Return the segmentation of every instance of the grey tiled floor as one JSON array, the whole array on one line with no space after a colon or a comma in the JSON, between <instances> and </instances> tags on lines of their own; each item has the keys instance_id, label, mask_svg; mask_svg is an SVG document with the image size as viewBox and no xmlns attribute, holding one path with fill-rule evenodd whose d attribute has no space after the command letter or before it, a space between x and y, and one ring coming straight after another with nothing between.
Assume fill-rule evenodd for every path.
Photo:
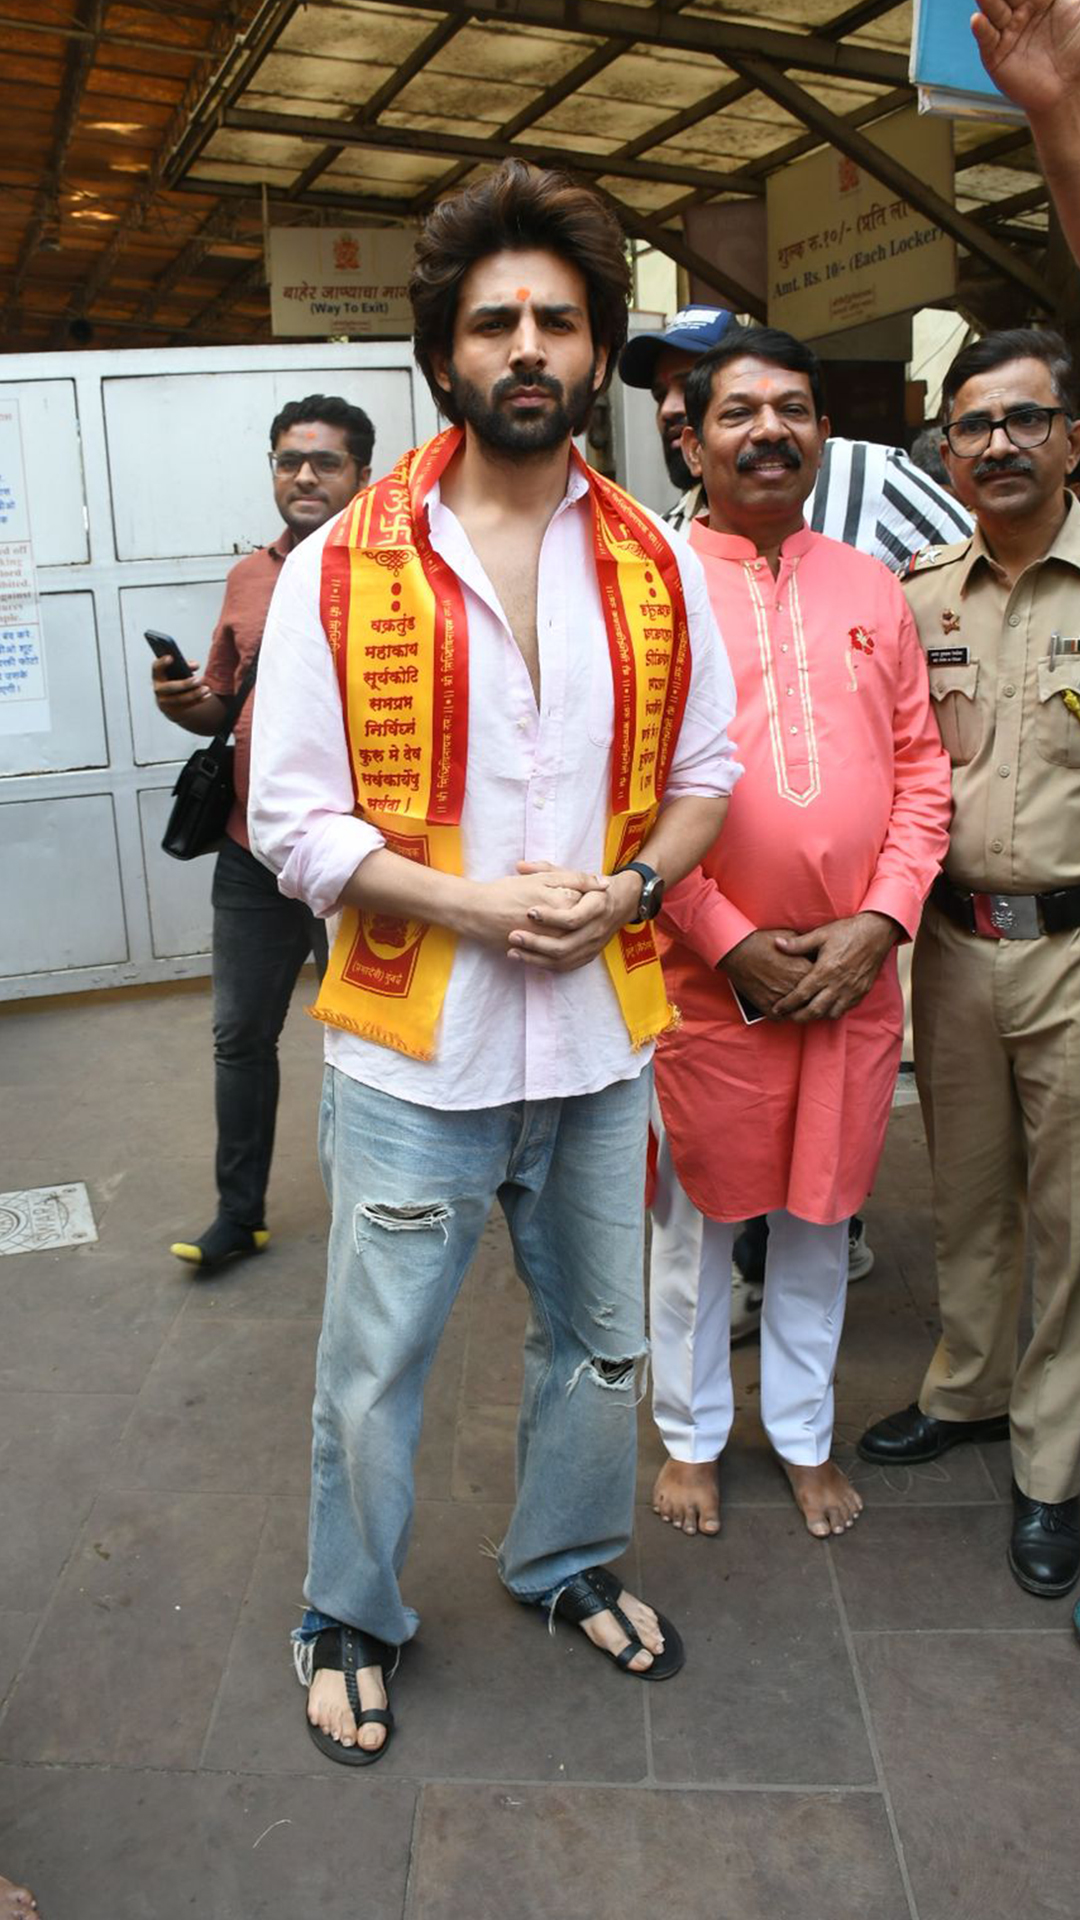
<instances>
[{"instance_id":1,"label":"grey tiled floor","mask_svg":"<svg viewBox=\"0 0 1080 1920\"><path fill-rule=\"evenodd\" d=\"M1057 1920L1080 1913L1080 1661L1066 1605L1027 1599L1006 1571L1008 1465L1000 1450L962 1449L936 1466L891 1478L855 1462L868 1511L850 1538L823 1547L805 1535L757 1427L757 1346L737 1354L739 1417L724 1476L727 1516L720 1540L684 1540L655 1522L647 1501L659 1449L643 1408L639 1532L624 1571L682 1625L690 1663L673 1686L646 1688L617 1676L569 1629L552 1639L503 1595L481 1548L507 1514L522 1302L500 1225L491 1224L446 1336L429 1391L408 1591L425 1623L394 1688L400 1733L377 1773L345 1773L315 1753L284 1647L302 1579L310 1394L321 1297L325 1210L311 1149L321 1036L296 1008L287 1030L270 1251L217 1283L194 1285L165 1249L212 1214L208 1000L201 992L23 1009L0 1017L2 1187L86 1180L101 1235L96 1246L0 1259L0 1870L34 1885L46 1920L294 1920L774 1920ZM933 1341L934 1292L924 1152L916 1108L895 1113L886 1164L868 1215L877 1268L852 1294L838 1383L838 1431L846 1454L866 1419L912 1398Z\"/></svg>"}]
</instances>

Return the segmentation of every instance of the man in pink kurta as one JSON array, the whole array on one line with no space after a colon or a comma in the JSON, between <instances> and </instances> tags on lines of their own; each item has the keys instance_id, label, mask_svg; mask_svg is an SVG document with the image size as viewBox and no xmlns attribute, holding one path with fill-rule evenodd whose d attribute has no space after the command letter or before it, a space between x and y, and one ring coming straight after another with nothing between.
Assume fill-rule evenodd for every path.
<instances>
[{"instance_id":1,"label":"man in pink kurta","mask_svg":"<svg viewBox=\"0 0 1080 1920\"><path fill-rule=\"evenodd\" d=\"M762 1327L762 1417L811 1530L822 1537L850 1526L862 1502L831 1459L833 1374L847 1283L847 1221L867 1196L883 1145L903 1032L895 944L913 933L948 839L949 771L931 714L923 652L897 580L876 560L808 529L801 518L826 434L815 357L788 336L760 329L732 332L696 365L687 387L686 457L705 482L709 513L690 527L736 678L736 732L745 771L721 835L700 867L666 897L667 987L683 1018L656 1056L657 1091L662 1122L653 1243L652 1309L656 1415L670 1458L656 1485L655 1510L685 1531L718 1531L717 1463L733 1418L727 1338L733 1226L764 1213L770 1228Z\"/></svg>"}]
</instances>

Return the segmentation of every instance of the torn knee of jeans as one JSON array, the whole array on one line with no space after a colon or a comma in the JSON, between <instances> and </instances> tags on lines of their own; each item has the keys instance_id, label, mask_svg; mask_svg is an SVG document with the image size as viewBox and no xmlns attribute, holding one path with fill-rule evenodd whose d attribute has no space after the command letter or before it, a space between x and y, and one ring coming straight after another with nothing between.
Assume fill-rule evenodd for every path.
<instances>
[{"instance_id":1,"label":"torn knee of jeans","mask_svg":"<svg viewBox=\"0 0 1080 1920\"><path fill-rule=\"evenodd\" d=\"M648 1359L648 1349L644 1348L635 1354L624 1357L610 1357L594 1355L578 1364L567 1385L567 1394L571 1394L586 1374L594 1385L605 1391L630 1393L636 1405L644 1396ZM639 1366L642 1371L640 1385L638 1379Z\"/></svg>"},{"instance_id":2,"label":"torn knee of jeans","mask_svg":"<svg viewBox=\"0 0 1080 1920\"><path fill-rule=\"evenodd\" d=\"M443 1200L426 1203L412 1203L401 1205L392 1205L380 1203L358 1203L354 1210L354 1239L358 1239L362 1221L389 1233L440 1230L444 1241L448 1240L447 1222L453 1217L453 1208Z\"/></svg>"}]
</instances>

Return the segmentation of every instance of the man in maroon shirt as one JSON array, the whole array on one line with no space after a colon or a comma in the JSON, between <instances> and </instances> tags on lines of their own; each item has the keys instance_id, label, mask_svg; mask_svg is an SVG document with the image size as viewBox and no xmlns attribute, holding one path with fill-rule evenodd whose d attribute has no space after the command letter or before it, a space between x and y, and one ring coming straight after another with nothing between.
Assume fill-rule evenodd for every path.
<instances>
[{"instance_id":1,"label":"man in maroon shirt","mask_svg":"<svg viewBox=\"0 0 1080 1920\"><path fill-rule=\"evenodd\" d=\"M277 1043L299 970L311 952L321 973L326 963L326 929L302 903L280 895L275 878L250 852L246 824L253 690L236 722L234 773L236 800L216 864L213 883L213 995L218 1211L213 1223L195 1240L175 1242L170 1251L206 1272L230 1258L261 1250L267 1242L265 1196L272 1153L279 1081ZM153 663L154 692L160 712L192 733L214 735L225 719L225 698L236 691L255 657L282 562L293 546L340 512L369 480L374 432L366 413L339 397L316 395L286 405L272 423L270 435L274 499L286 527L271 544L243 558L230 572L205 671L179 681L165 678L166 660Z\"/></svg>"}]
</instances>

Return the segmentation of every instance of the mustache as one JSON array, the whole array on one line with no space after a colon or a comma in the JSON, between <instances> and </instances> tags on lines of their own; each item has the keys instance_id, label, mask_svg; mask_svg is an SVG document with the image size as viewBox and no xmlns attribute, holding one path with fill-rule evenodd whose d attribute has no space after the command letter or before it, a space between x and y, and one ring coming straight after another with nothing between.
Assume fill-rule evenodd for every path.
<instances>
[{"instance_id":1,"label":"mustache","mask_svg":"<svg viewBox=\"0 0 1080 1920\"><path fill-rule=\"evenodd\" d=\"M524 392L542 391L561 402L564 396L563 384L553 376L542 372L537 372L526 379L512 375L505 376L497 382L492 390L492 401L496 403Z\"/></svg>"},{"instance_id":2,"label":"mustache","mask_svg":"<svg viewBox=\"0 0 1080 1920\"><path fill-rule=\"evenodd\" d=\"M765 444L760 443L752 449L744 449L736 458L736 470L740 472L750 471L759 466L779 462L797 471L803 463L799 450L789 441Z\"/></svg>"},{"instance_id":3,"label":"mustache","mask_svg":"<svg viewBox=\"0 0 1080 1920\"><path fill-rule=\"evenodd\" d=\"M1033 463L1027 459L1013 457L1002 460L979 460L973 470L973 478L978 481L993 476L1013 473L1024 476L1031 475L1034 470Z\"/></svg>"}]
</instances>

